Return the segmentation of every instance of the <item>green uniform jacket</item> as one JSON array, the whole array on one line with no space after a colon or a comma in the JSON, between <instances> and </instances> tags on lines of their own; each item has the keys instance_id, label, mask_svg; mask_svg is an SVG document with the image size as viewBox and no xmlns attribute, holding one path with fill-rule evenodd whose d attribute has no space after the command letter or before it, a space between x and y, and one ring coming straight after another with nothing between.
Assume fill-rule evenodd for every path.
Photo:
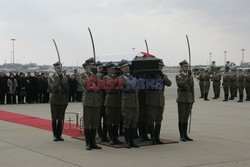
<instances>
[{"instance_id":1,"label":"green uniform jacket","mask_svg":"<svg viewBox=\"0 0 250 167\"><path fill-rule=\"evenodd\" d=\"M121 90L117 90L116 87L117 86L115 82L115 78L116 80L117 78L115 74L106 74L108 75L104 76L104 81L106 86L109 85L113 84L114 86L114 88L112 89L105 89L106 93L107 93L106 96L104 104L104 106L111 107L120 107L121 105Z\"/></svg>"},{"instance_id":2,"label":"green uniform jacket","mask_svg":"<svg viewBox=\"0 0 250 167\"><path fill-rule=\"evenodd\" d=\"M146 104L150 106L154 106L161 107L165 105L165 104L164 87L163 88L162 90L148 90L146 96ZM164 74L163 81L163 86L169 86L167 87L171 86L172 83L171 80L169 80L167 75ZM157 77L157 78L161 78L159 74Z\"/></svg>"},{"instance_id":3,"label":"green uniform jacket","mask_svg":"<svg viewBox=\"0 0 250 167\"><path fill-rule=\"evenodd\" d=\"M123 94L122 95L122 107L131 108L137 108L139 107L138 96L138 90L136 89L131 89L127 90L126 88L128 83L127 83L126 79L131 78L133 78L133 76L129 73L125 74L124 74L119 77L119 79L122 79L124 81L122 85L123 89L122 90ZM137 82L136 79L135 82Z\"/></svg>"},{"instance_id":4,"label":"green uniform jacket","mask_svg":"<svg viewBox=\"0 0 250 167\"><path fill-rule=\"evenodd\" d=\"M194 83L192 74L189 78L189 76L184 74L185 73L181 73L176 76L176 81L178 89L177 92L178 93L177 100L175 101L180 102L194 103Z\"/></svg>"},{"instance_id":5,"label":"green uniform jacket","mask_svg":"<svg viewBox=\"0 0 250 167\"><path fill-rule=\"evenodd\" d=\"M220 87L221 81L221 74L217 73L218 74L214 74L211 79L212 79L213 83L213 87L214 86Z\"/></svg>"},{"instance_id":6,"label":"green uniform jacket","mask_svg":"<svg viewBox=\"0 0 250 167\"><path fill-rule=\"evenodd\" d=\"M250 74L246 74L245 77L246 77L245 80L245 85L243 86L247 87L250 87Z\"/></svg>"},{"instance_id":7,"label":"green uniform jacket","mask_svg":"<svg viewBox=\"0 0 250 167\"><path fill-rule=\"evenodd\" d=\"M237 80L237 75L235 74L230 74L230 86L236 86Z\"/></svg>"},{"instance_id":8,"label":"green uniform jacket","mask_svg":"<svg viewBox=\"0 0 250 167\"><path fill-rule=\"evenodd\" d=\"M97 80L99 79L97 75L92 73L91 72L87 70L84 74L83 72L82 79L82 83L85 91L83 99L83 106L90 107L100 107L101 105L100 89L96 88L98 89L88 89L87 87L88 83L88 79L91 77L92 78L96 78L96 83L94 83L95 86L99 85L98 84Z\"/></svg>"},{"instance_id":9,"label":"green uniform jacket","mask_svg":"<svg viewBox=\"0 0 250 167\"><path fill-rule=\"evenodd\" d=\"M203 72L199 74L197 78L199 81L199 85L204 86Z\"/></svg>"},{"instance_id":10,"label":"green uniform jacket","mask_svg":"<svg viewBox=\"0 0 250 167\"><path fill-rule=\"evenodd\" d=\"M222 82L223 87L229 87L230 85L230 74L228 73L224 73L223 78L223 84Z\"/></svg>"},{"instance_id":11,"label":"green uniform jacket","mask_svg":"<svg viewBox=\"0 0 250 167\"><path fill-rule=\"evenodd\" d=\"M211 78L209 74L208 73L204 73L203 77L204 81L204 86L206 87L210 86L210 80Z\"/></svg>"},{"instance_id":12,"label":"green uniform jacket","mask_svg":"<svg viewBox=\"0 0 250 167\"><path fill-rule=\"evenodd\" d=\"M245 77L243 73L239 74L237 76L237 87L239 88L240 87L244 87L245 79Z\"/></svg>"},{"instance_id":13,"label":"green uniform jacket","mask_svg":"<svg viewBox=\"0 0 250 167\"><path fill-rule=\"evenodd\" d=\"M61 80L57 74L53 74L52 76L48 78L48 83L50 91L52 92L51 96L50 101L51 104L62 105L67 105L68 103L68 81L66 77L63 77Z\"/></svg>"}]
</instances>

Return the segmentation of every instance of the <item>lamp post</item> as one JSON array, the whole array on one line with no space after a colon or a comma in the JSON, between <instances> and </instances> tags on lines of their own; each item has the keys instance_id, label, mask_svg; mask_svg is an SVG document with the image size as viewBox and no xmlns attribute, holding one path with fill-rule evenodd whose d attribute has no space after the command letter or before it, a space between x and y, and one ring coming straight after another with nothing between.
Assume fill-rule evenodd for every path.
<instances>
[{"instance_id":1,"label":"lamp post","mask_svg":"<svg viewBox=\"0 0 250 167\"><path fill-rule=\"evenodd\" d=\"M210 51L209 56L209 60L210 66L212 62L211 61L212 58L211 57L212 53Z\"/></svg>"},{"instance_id":2,"label":"lamp post","mask_svg":"<svg viewBox=\"0 0 250 167\"><path fill-rule=\"evenodd\" d=\"M15 63L14 59L15 61L14 52L14 43L16 39L11 39L12 43L12 48L13 46L12 50L13 49L12 53L13 55L13 64Z\"/></svg>"},{"instance_id":3,"label":"lamp post","mask_svg":"<svg viewBox=\"0 0 250 167\"><path fill-rule=\"evenodd\" d=\"M224 51L224 64L226 64L226 62L227 56L226 58L227 51Z\"/></svg>"},{"instance_id":4,"label":"lamp post","mask_svg":"<svg viewBox=\"0 0 250 167\"><path fill-rule=\"evenodd\" d=\"M244 62L244 53L245 49L241 49L242 53L242 65Z\"/></svg>"}]
</instances>

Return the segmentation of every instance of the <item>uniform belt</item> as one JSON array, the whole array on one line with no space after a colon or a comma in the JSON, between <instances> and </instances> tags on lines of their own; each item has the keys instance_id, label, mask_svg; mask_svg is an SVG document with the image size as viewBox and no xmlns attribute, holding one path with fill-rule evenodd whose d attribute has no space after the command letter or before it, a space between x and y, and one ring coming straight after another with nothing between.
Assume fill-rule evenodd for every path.
<instances>
[{"instance_id":1,"label":"uniform belt","mask_svg":"<svg viewBox=\"0 0 250 167\"><path fill-rule=\"evenodd\" d=\"M107 92L107 94L116 95L120 95L120 92Z\"/></svg>"},{"instance_id":2,"label":"uniform belt","mask_svg":"<svg viewBox=\"0 0 250 167\"><path fill-rule=\"evenodd\" d=\"M138 92L124 92L122 93L129 94L136 94Z\"/></svg>"}]
</instances>

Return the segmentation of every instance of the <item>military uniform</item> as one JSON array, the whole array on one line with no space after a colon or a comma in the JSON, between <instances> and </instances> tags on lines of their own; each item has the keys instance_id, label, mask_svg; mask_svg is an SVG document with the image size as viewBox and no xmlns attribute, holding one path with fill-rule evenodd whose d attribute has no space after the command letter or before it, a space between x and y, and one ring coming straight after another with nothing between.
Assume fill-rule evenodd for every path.
<instances>
[{"instance_id":1,"label":"military uniform","mask_svg":"<svg viewBox=\"0 0 250 167\"><path fill-rule=\"evenodd\" d=\"M97 149L101 149L101 147L96 144L96 130L99 124L100 114L101 99L100 98L100 90L101 89L97 88L98 82L98 77L94 72L87 69L85 73L84 72L81 78L82 78L82 82L81 82L84 88L85 92L83 99L83 107L84 127L84 131L86 142L86 150ZM87 60L86 61L87 66L90 65L94 65L94 60L95 59L91 58Z\"/></svg>"},{"instance_id":2,"label":"military uniform","mask_svg":"<svg viewBox=\"0 0 250 167\"><path fill-rule=\"evenodd\" d=\"M205 101L209 100L208 97L208 95L210 87L210 79L211 79L210 75L209 75L207 70L206 70L203 76L204 82L204 100L207 100Z\"/></svg>"},{"instance_id":3,"label":"military uniform","mask_svg":"<svg viewBox=\"0 0 250 167\"><path fill-rule=\"evenodd\" d=\"M201 96L198 98L204 98L204 80L203 76L204 72L204 69L202 69L202 70L198 76L197 79L199 80L199 84Z\"/></svg>"},{"instance_id":4,"label":"military uniform","mask_svg":"<svg viewBox=\"0 0 250 167\"><path fill-rule=\"evenodd\" d=\"M64 121L65 111L67 107L68 103L68 82L66 77L63 77L63 75L54 73L51 77L48 78L48 85L51 92L52 92L50 100L50 104L52 121L52 126L54 138L54 141L61 141L65 140L61 137L62 134ZM54 65L54 67L59 67L61 66L59 62L56 63L52 65Z\"/></svg>"},{"instance_id":5,"label":"military uniform","mask_svg":"<svg viewBox=\"0 0 250 167\"><path fill-rule=\"evenodd\" d=\"M230 96L229 100L234 100L235 97L237 97L237 85L236 87L237 81L237 74L236 76L235 72L232 72L230 75L230 92L231 98Z\"/></svg>"},{"instance_id":6,"label":"military uniform","mask_svg":"<svg viewBox=\"0 0 250 167\"><path fill-rule=\"evenodd\" d=\"M100 92L100 98L101 102L99 103L101 103L100 110L100 118L98 128L99 141L102 142L108 142L107 131L107 116L104 104L106 95L105 89L101 89ZM104 76L103 72L98 72L97 74L98 78L103 80ZM102 64L99 60L96 65L99 69L104 67L103 66Z\"/></svg>"},{"instance_id":7,"label":"military uniform","mask_svg":"<svg viewBox=\"0 0 250 167\"><path fill-rule=\"evenodd\" d=\"M224 100L222 101L228 101L229 93L230 79L230 74L226 71L223 76L223 83L222 84L224 92Z\"/></svg>"},{"instance_id":8,"label":"military uniform","mask_svg":"<svg viewBox=\"0 0 250 167\"><path fill-rule=\"evenodd\" d=\"M163 117L164 108L165 104L164 88L165 84L167 86L171 86L172 82L168 79L167 75L163 74L163 78L159 75L157 75L153 78L158 79L162 78L163 79L162 86L163 86L162 89L150 89L147 91L146 100L147 109L148 115L148 123L150 131L152 143L155 144L163 144L160 140L159 135L160 137L161 124Z\"/></svg>"},{"instance_id":9,"label":"military uniform","mask_svg":"<svg viewBox=\"0 0 250 167\"><path fill-rule=\"evenodd\" d=\"M177 90L177 100L176 100L178 108L178 120L179 124L180 140L183 141L192 141L192 139L187 136L188 119L191 113L192 108L194 101L194 85L193 76L192 76L190 71L189 71L186 73L182 72L176 76L176 81L178 89ZM186 65L188 64L186 60L179 62L180 66Z\"/></svg>"},{"instance_id":10,"label":"military uniform","mask_svg":"<svg viewBox=\"0 0 250 167\"><path fill-rule=\"evenodd\" d=\"M212 77L211 79L213 82L213 84L214 98L212 99L216 99L220 97L220 92L221 78L221 74L220 74L216 72Z\"/></svg>"},{"instance_id":11,"label":"military uniform","mask_svg":"<svg viewBox=\"0 0 250 167\"><path fill-rule=\"evenodd\" d=\"M241 70L240 72L237 76L237 86L239 94L239 101L237 102L243 102L244 91L244 87L245 77L243 73L242 72Z\"/></svg>"},{"instance_id":12,"label":"military uniform","mask_svg":"<svg viewBox=\"0 0 250 167\"><path fill-rule=\"evenodd\" d=\"M245 76L245 84L244 84L246 92L246 96L247 96L245 101L250 101L250 69L246 70L248 71L246 75Z\"/></svg>"},{"instance_id":13,"label":"military uniform","mask_svg":"<svg viewBox=\"0 0 250 167\"><path fill-rule=\"evenodd\" d=\"M111 141L110 140L110 144L121 144L121 143L118 138L118 125L120 120L121 114L121 90L117 89L116 90L117 84L117 78L116 74L108 73L104 78L105 85L108 87L105 89L107 94L105 99L104 106L106 107L107 121L109 137ZM111 62L109 62L106 66L106 68L112 69L110 68L115 68L115 65ZM113 87L111 86L112 84L113 86Z\"/></svg>"},{"instance_id":14,"label":"military uniform","mask_svg":"<svg viewBox=\"0 0 250 167\"><path fill-rule=\"evenodd\" d=\"M138 90L136 89L127 89L128 83L129 82L133 80L135 83L135 85L137 81L130 73L126 73L120 76L119 77L121 83L122 81L122 88L123 86L122 93L122 98L121 102L123 119L124 124L123 124L125 133L126 147L128 148L133 147L137 147L139 146L135 144L134 140L134 136L136 132L137 125L139 114L139 109L138 94ZM120 67L122 68L126 66L128 66L128 61L124 60L122 60L119 64Z\"/></svg>"}]
</instances>

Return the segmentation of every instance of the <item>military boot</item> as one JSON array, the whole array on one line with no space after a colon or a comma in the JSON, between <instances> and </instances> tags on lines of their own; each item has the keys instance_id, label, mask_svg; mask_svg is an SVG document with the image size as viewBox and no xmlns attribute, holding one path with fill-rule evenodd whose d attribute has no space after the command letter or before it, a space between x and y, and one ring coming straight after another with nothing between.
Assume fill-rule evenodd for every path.
<instances>
[{"instance_id":1,"label":"military boot","mask_svg":"<svg viewBox=\"0 0 250 167\"><path fill-rule=\"evenodd\" d=\"M53 141L57 142L58 141L57 134L58 133L57 130L57 125L56 121L52 121L52 125L53 135Z\"/></svg>"},{"instance_id":2,"label":"military boot","mask_svg":"<svg viewBox=\"0 0 250 167\"><path fill-rule=\"evenodd\" d=\"M91 129L91 133L90 131L91 137L91 138L90 142L91 140L90 144L91 142L91 147L94 149L103 149L101 147L96 144L96 129Z\"/></svg>"},{"instance_id":3,"label":"military boot","mask_svg":"<svg viewBox=\"0 0 250 167\"><path fill-rule=\"evenodd\" d=\"M135 136L137 132L137 128L130 128L130 138L131 146L137 148L138 148L140 147L136 144L134 138L135 140Z\"/></svg>"},{"instance_id":4,"label":"military boot","mask_svg":"<svg viewBox=\"0 0 250 167\"><path fill-rule=\"evenodd\" d=\"M62 136L63 126L63 122L59 121L58 122L57 128L58 130L57 137L59 141L64 141L64 139L60 136Z\"/></svg>"},{"instance_id":5,"label":"military boot","mask_svg":"<svg viewBox=\"0 0 250 167\"><path fill-rule=\"evenodd\" d=\"M222 101L228 101L228 94L225 94L225 99Z\"/></svg>"},{"instance_id":6,"label":"military boot","mask_svg":"<svg viewBox=\"0 0 250 167\"><path fill-rule=\"evenodd\" d=\"M85 137L86 145L85 149L88 150L92 150L91 144L91 140L90 137L91 139L90 129L84 129L84 133Z\"/></svg>"},{"instance_id":7,"label":"military boot","mask_svg":"<svg viewBox=\"0 0 250 167\"><path fill-rule=\"evenodd\" d=\"M184 136L187 141L193 141L193 139L189 138L187 134L188 123L183 123L183 126Z\"/></svg>"},{"instance_id":8,"label":"military boot","mask_svg":"<svg viewBox=\"0 0 250 167\"><path fill-rule=\"evenodd\" d=\"M180 123L178 124L180 136L180 141L186 142L187 141L185 137L184 136L183 123Z\"/></svg>"},{"instance_id":9,"label":"military boot","mask_svg":"<svg viewBox=\"0 0 250 167\"><path fill-rule=\"evenodd\" d=\"M240 95L240 97L238 101L236 102L243 102L243 95Z\"/></svg>"},{"instance_id":10,"label":"military boot","mask_svg":"<svg viewBox=\"0 0 250 167\"><path fill-rule=\"evenodd\" d=\"M144 132L143 134L144 129L142 128L144 128L142 123L140 121L139 126L139 136L141 141L145 141L144 136Z\"/></svg>"},{"instance_id":11,"label":"military boot","mask_svg":"<svg viewBox=\"0 0 250 167\"><path fill-rule=\"evenodd\" d=\"M155 131L154 124L150 124L149 127L151 139L153 145L157 144L155 136Z\"/></svg>"},{"instance_id":12,"label":"military boot","mask_svg":"<svg viewBox=\"0 0 250 167\"><path fill-rule=\"evenodd\" d=\"M114 139L114 136L113 125L108 125L108 132L110 140L110 142L108 142L112 145L115 145L116 143Z\"/></svg>"},{"instance_id":13,"label":"military boot","mask_svg":"<svg viewBox=\"0 0 250 167\"><path fill-rule=\"evenodd\" d=\"M125 148L126 147L127 148L131 148L132 147L130 137L130 132L129 128L124 128L124 132L126 144Z\"/></svg>"},{"instance_id":14,"label":"military boot","mask_svg":"<svg viewBox=\"0 0 250 167\"><path fill-rule=\"evenodd\" d=\"M149 141L150 141L149 137L148 136L148 125L146 121L143 125L143 136L144 140Z\"/></svg>"},{"instance_id":15,"label":"military boot","mask_svg":"<svg viewBox=\"0 0 250 167\"><path fill-rule=\"evenodd\" d=\"M160 140L160 136L161 124L156 124L155 129L155 140L157 144L165 144Z\"/></svg>"},{"instance_id":16,"label":"military boot","mask_svg":"<svg viewBox=\"0 0 250 167\"><path fill-rule=\"evenodd\" d=\"M124 144L119 140L118 135L118 125L114 125L113 128L113 134L114 136L113 137L116 144Z\"/></svg>"},{"instance_id":17,"label":"military boot","mask_svg":"<svg viewBox=\"0 0 250 167\"><path fill-rule=\"evenodd\" d=\"M205 101L209 101L210 100L206 97L208 97L208 93L205 93L204 95L204 99Z\"/></svg>"}]
</instances>

